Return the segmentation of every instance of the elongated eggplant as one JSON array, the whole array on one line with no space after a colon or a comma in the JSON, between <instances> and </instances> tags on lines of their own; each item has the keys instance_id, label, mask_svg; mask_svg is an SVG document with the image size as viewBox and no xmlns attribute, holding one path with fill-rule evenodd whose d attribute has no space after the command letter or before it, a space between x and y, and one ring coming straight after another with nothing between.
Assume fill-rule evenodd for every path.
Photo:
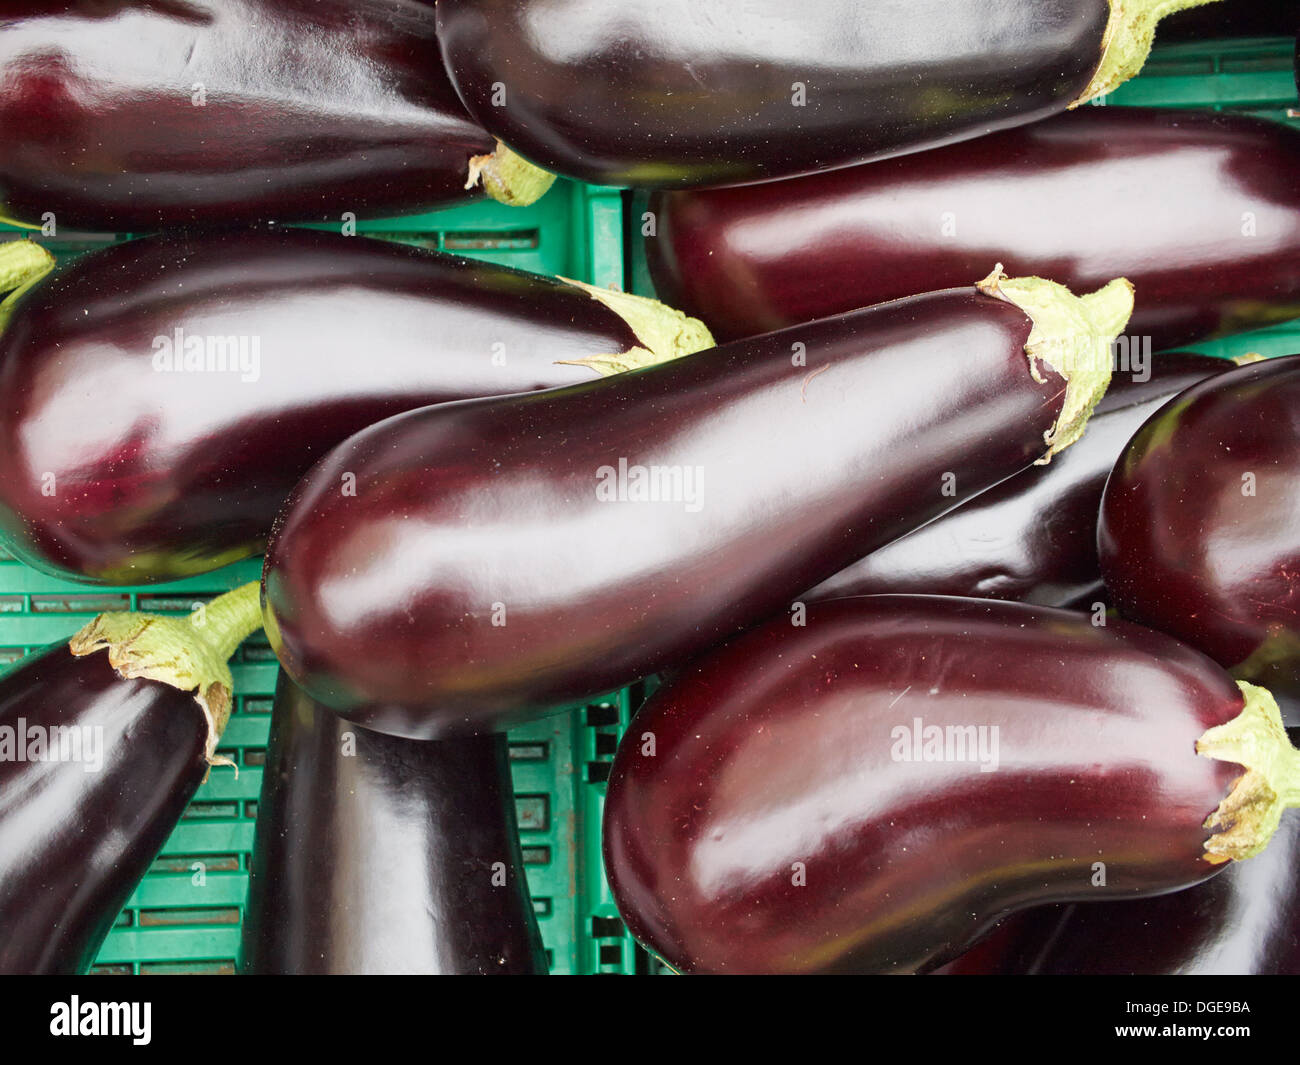
<instances>
[{"instance_id":1,"label":"elongated eggplant","mask_svg":"<svg viewBox=\"0 0 1300 1065\"><path fill-rule=\"evenodd\" d=\"M1300 818L1285 817L1264 852L1250 861L1234 863L1207 882L1178 892L1145 899L1104 904L1074 903L1038 908L1013 915L986 940L945 968L947 975L1018 974L1075 975L1300 975ZM1300 736L1294 728L1288 732L1293 744Z\"/></svg>"},{"instance_id":2,"label":"elongated eggplant","mask_svg":"<svg viewBox=\"0 0 1300 1065\"><path fill-rule=\"evenodd\" d=\"M1135 74L1145 61L1159 17L1209 0L1021 0L911 0L906 4L865 0L824 0L796 5L774 0L663 0L651 5L628 0L439 0L438 39L454 85L473 116L507 147L500 156L599 184L677 188L754 182L829 169L920 150L1045 118L1108 91Z\"/></svg>"},{"instance_id":3,"label":"elongated eggplant","mask_svg":"<svg viewBox=\"0 0 1300 1065\"><path fill-rule=\"evenodd\" d=\"M1300 426L1294 414L1300 402L1300 354L1244 366L1194 386L1149 419L1126 447L1107 483L1100 512L1098 538L1102 574L1114 603L1125 616L1174 635L1207 653L1238 678L1268 686L1280 696L1290 724L1300 724L1296 706L1300 693L1300 534Z\"/></svg>"},{"instance_id":4,"label":"elongated eggplant","mask_svg":"<svg viewBox=\"0 0 1300 1065\"><path fill-rule=\"evenodd\" d=\"M313 702L282 671L277 687L243 926L242 972L260 974L545 974L545 957L524 876L505 739L502 735L424 742L395 738L353 726Z\"/></svg>"},{"instance_id":5,"label":"elongated eggplant","mask_svg":"<svg viewBox=\"0 0 1300 1065\"><path fill-rule=\"evenodd\" d=\"M180 225L227 225L260 221L337 221L345 211L361 217L424 210L479 196L465 188L473 158L493 151L493 140L469 118L440 66L433 5L411 0L188 0L178 4L145 0L10 0L0 19L0 213L24 223L112 231L147 230Z\"/></svg>"},{"instance_id":6,"label":"elongated eggplant","mask_svg":"<svg viewBox=\"0 0 1300 1065\"><path fill-rule=\"evenodd\" d=\"M324 458L294 490L268 547L263 583L268 635L284 667L312 696L365 726L416 738L481 729L621 687L790 604L794 595L952 506L945 485L985 488L1076 440L1111 373L1106 346L1132 309L1131 287L1121 279L1082 299L1040 278L1008 281L996 271L976 288L926 294L599 381L549 392L441 405L389 419L351 438ZM356 496L339 494L348 474L355 480Z\"/></svg>"},{"instance_id":7,"label":"elongated eggplant","mask_svg":"<svg viewBox=\"0 0 1300 1065\"><path fill-rule=\"evenodd\" d=\"M231 709L233 686L227 660L241 641L260 626L256 583L221 596L187 619L131 613L100 615L70 640L27 658L0 681L0 973L73 973L86 971L121 909L166 840L211 765L225 762L215 751Z\"/></svg>"},{"instance_id":8,"label":"elongated eggplant","mask_svg":"<svg viewBox=\"0 0 1300 1065\"><path fill-rule=\"evenodd\" d=\"M632 934L674 968L689 972L913 972L935 966L957 954L1002 916L1026 906L1064 900L1136 897L1187 887L1264 848L1286 807L1300 803L1300 752L1290 746L1268 691L1234 682L1208 658L1165 635L1120 621L1100 627L1071 612L1013 603L935 596L868 596L812 604L801 627L777 618L710 653L657 690L638 713L618 749L609 779L603 833L605 866L620 910Z\"/></svg>"},{"instance_id":9,"label":"elongated eggplant","mask_svg":"<svg viewBox=\"0 0 1300 1065\"><path fill-rule=\"evenodd\" d=\"M1106 479L1128 441L1146 419L1177 393L1206 377L1233 367L1227 360L1189 353L1168 353L1129 373L1115 372L1110 388L1095 410L1083 438L1047 466L1031 466L904 537L866 556L802 596L803 601L882 593L920 593L1008 599L1054 606L1101 599L1103 590L1096 544L1097 513Z\"/></svg>"},{"instance_id":10,"label":"elongated eggplant","mask_svg":"<svg viewBox=\"0 0 1300 1065\"><path fill-rule=\"evenodd\" d=\"M1300 131L1249 116L1168 109L1089 107L1038 124L915 156L760 187L662 194L650 201L657 235L646 239L651 272L660 297L705 321L722 340L756 334L906 295L920 287L955 284L994 253L1014 272L1046 275L1076 290L1088 290L1121 273L1133 282L1140 296L1130 326L1129 347L1149 337L1156 350L1292 318L1300 307Z\"/></svg>"},{"instance_id":11,"label":"elongated eggplant","mask_svg":"<svg viewBox=\"0 0 1300 1065\"><path fill-rule=\"evenodd\" d=\"M707 330L653 301L398 245L326 233L288 230L155 237L118 245L61 267L18 298L0 337L0 530L13 553L44 571L98 583L145 583L193 575L260 552L279 508L298 478L331 446L389 415L445 400L522 391L579 382L711 345Z\"/></svg>"}]
</instances>

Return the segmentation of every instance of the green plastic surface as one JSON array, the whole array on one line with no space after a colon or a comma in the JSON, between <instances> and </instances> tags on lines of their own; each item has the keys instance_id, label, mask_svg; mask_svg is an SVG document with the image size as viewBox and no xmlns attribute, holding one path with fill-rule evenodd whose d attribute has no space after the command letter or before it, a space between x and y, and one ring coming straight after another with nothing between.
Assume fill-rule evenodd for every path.
<instances>
[{"instance_id":1,"label":"green plastic surface","mask_svg":"<svg viewBox=\"0 0 1300 1065\"><path fill-rule=\"evenodd\" d=\"M234 968L277 664L261 635L246 643L232 664L239 699L221 748L240 769L214 768L151 871L130 899L97 959L96 972L231 972ZM655 972L660 969L632 944L620 922L601 869L599 828L605 781L615 744L640 693L633 689L510 732L512 767L528 878L554 974ZM427 215L358 224L358 232L442 249L527 269L651 293L640 244L641 197L636 199L625 231L624 198L618 191L561 182L535 206L518 210L485 202ZM1290 41L1254 41L1157 48L1142 75L1104 99L1103 105L1228 106L1287 121L1287 109L1297 107ZM258 576L257 559L203 577L145 589L101 590L46 577L13 560L0 558L0 663L14 663L28 651L69 636L97 612L128 607L186 614L195 604ZM1208 353L1229 356L1255 351L1270 355L1300 352L1300 322L1197 346ZM117 239L119 235L65 234L47 243L59 254L72 254Z\"/></svg>"}]
</instances>

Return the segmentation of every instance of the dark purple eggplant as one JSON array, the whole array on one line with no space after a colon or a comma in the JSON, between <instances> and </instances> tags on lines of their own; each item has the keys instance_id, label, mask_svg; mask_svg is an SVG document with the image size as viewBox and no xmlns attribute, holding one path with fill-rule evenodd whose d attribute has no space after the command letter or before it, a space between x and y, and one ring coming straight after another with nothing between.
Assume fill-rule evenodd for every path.
<instances>
[{"instance_id":1,"label":"dark purple eggplant","mask_svg":"<svg viewBox=\"0 0 1300 1065\"><path fill-rule=\"evenodd\" d=\"M70 640L27 658L0 681L0 974L77 973L87 970L121 909L171 833L211 764L223 764L215 749L231 710L233 686L227 660L241 641L260 626L256 583L219 597L187 619L131 613L100 615Z\"/></svg>"},{"instance_id":2,"label":"dark purple eggplant","mask_svg":"<svg viewBox=\"0 0 1300 1065\"><path fill-rule=\"evenodd\" d=\"M1109 91L1138 72L1147 57L1159 17L1209 0L963 0L910 0L906 3L876 0L657 0L438 0L438 38L451 80L472 115L518 157L550 170L597 184L676 188L755 182L829 169L934 147L1045 118Z\"/></svg>"},{"instance_id":3,"label":"dark purple eggplant","mask_svg":"<svg viewBox=\"0 0 1300 1065\"><path fill-rule=\"evenodd\" d=\"M440 405L392 418L353 437L325 457L295 489L269 543L263 577L268 636L283 666L313 697L363 725L415 739L485 729L612 690L687 656L784 607L800 592L952 506L945 485L980 491L1075 440L1111 374L1105 348L1132 309L1131 287L1121 279L1083 299L1040 279L1008 281L995 272L977 287L926 294L599 381L541 393ZM340 495L341 477L354 476L356 496Z\"/></svg>"},{"instance_id":4,"label":"dark purple eggplant","mask_svg":"<svg viewBox=\"0 0 1300 1065\"><path fill-rule=\"evenodd\" d=\"M1250 0L1249 4L1237 3L1216 4L1175 13L1160 23L1157 32L1157 44L1190 41L1206 41L1247 37L1295 37L1300 29L1300 0Z\"/></svg>"},{"instance_id":5,"label":"dark purple eggplant","mask_svg":"<svg viewBox=\"0 0 1300 1065\"><path fill-rule=\"evenodd\" d=\"M284 230L160 236L118 245L66 264L18 298L0 340L0 533L14 554L43 571L87 581L135 585L201 573L261 551L276 513L294 484L323 453L349 435L388 416L439 401L560 386L706 347L713 341L699 324L646 299L380 241L319 232Z\"/></svg>"},{"instance_id":6,"label":"dark purple eggplant","mask_svg":"<svg viewBox=\"0 0 1300 1065\"><path fill-rule=\"evenodd\" d=\"M1045 275L1081 292L1120 274L1132 280L1140 296L1130 326L1129 347L1149 341L1159 350L1300 315L1300 131L1250 116L1168 109L1090 107L1037 124L933 152L759 187L662 194L650 200L656 233L645 242L655 286L662 298L705 321L722 340L753 335L905 295L922 288L956 284L993 255L1012 272Z\"/></svg>"},{"instance_id":7,"label":"dark purple eggplant","mask_svg":"<svg viewBox=\"0 0 1300 1065\"><path fill-rule=\"evenodd\" d=\"M1178 892L1145 899L1104 904L1074 903L1023 911L1004 921L990 937L944 969L947 975L1300 975L1300 818L1284 817L1264 853L1246 862L1235 862L1209 881ZM1300 737L1300 730L1288 730L1293 745Z\"/></svg>"},{"instance_id":8,"label":"dark purple eggplant","mask_svg":"<svg viewBox=\"0 0 1300 1065\"><path fill-rule=\"evenodd\" d=\"M359 217L427 210L478 196L465 188L473 157L493 152L494 141L469 118L440 66L433 5L417 0L9 0L0 16L0 213L26 224L115 231L272 221L338 221L347 211Z\"/></svg>"},{"instance_id":9,"label":"dark purple eggplant","mask_svg":"<svg viewBox=\"0 0 1300 1065\"><path fill-rule=\"evenodd\" d=\"M811 604L802 627L778 618L709 653L659 688L636 715L616 754L608 784L603 831L605 867L621 914L633 936L678 971L704 973L914 972L931 968L957 955L1001 917L1027 906L1066 900L1131 898L1185 888L1264 848L1286 806L1300 804L1300 752L1290 746L1268 691L1237 683L1205 656L1160 633L1116 620L1102 627L1068 611L1005 602L929 596L868 596Z\"/></svg>"},{"instance_id":10,"label":"dark purple eggplant","mask_svg":"<svg viewBox=\"0 0 1300 1065\"><path fill-rule=\"evenodd\" d=\"M1015 600L1062 607L1080 601L1090 605L1104 597L1096 544L1097 513L1106 479L1127 442L1146 419L1177 393L1206 377L1233 367L1227 360L1188 353L1168 353L1125 371L1117 367L1109 390L1097 406L1082 439L1046 466L1031 466L913 532L863 558L802 596L803 601L882 593L922 593Z\"/></svg>"},{"instance_id":11,"label":"dark purple eggplant","mask_svg":"<svg viewBox=\"0 0 1300 1065\"><path fill-rule=\"evenodd\" d=\"M545 955L525 882L505 738L501 735L423 742L392 737L350 725L315 703L282 672L277 687L244 916L241 972L259 974L546 974Z\"/></svg>"},{"instance_id":12,"label":"dark purple eggplant","mask_svg":"<svg viewBox=\"0 0 1300 1065\"><path fill-rule=\"evenodd\" d=\"M1300 354L1247 365L1194 386L1150 418L1127 445L1107 483L1100 512L1098 539L1102 574L1115 606L1127 617L1174 635L1205 652L1238 678L1267 686L1278 695L1296 725L1294 704L1300 696L1300 462Z\"/></svg>"}]
</instances>

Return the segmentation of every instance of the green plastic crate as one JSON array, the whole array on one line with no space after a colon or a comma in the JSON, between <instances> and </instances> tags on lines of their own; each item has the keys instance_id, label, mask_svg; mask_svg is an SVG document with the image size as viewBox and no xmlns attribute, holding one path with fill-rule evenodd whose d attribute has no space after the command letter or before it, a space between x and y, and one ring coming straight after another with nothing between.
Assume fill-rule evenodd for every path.
<instances>
[{"instance_id":1,"label":"green plastic crate","mask_svg":"<svg viewBox=\"0 0 1300 1065\"><path fill-rule=\"evenodd\" d=\"M240 769L214 768L151 871L133 894L97 958L96 971L143 973L232 972L237 954L251 844L277 666L263 636L249 640L232 663L238 701L221 748ZM659 972L630 939L619 920L601 868L599 831L605 781L616 742L641 694L636 687L510 732L512 766L528 880L554 974ZM531 209L510 209L486 202L426 215L357 224L360 232L548 273L652 293L639 237L643 198L636 198L626 223L621 192L561 182ZM1158 48L1141 76L1107 97L1105 105L1195 106L1240 109L1284 121L1298 103L1291 71L1293 42L1276 39ZM130 607L176 613L259 576L259 562L254 559L206 576L151 588L101 590L46 577L11 559L0 557L0 667L47 643L66 638L98 611ZM1268 355L1300 352L1299 322L1197 347L1226 357L1254 350ZM49 246L58 254L74 254L126 235L64 234Z\"/></svg>"}]
</instances>

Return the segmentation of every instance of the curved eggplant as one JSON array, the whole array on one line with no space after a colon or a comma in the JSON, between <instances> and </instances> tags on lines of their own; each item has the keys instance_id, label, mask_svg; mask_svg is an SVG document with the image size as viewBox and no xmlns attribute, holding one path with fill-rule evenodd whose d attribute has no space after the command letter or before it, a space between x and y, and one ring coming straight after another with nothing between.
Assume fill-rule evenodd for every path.
<instances>
[{"instance_id":1,"label":"curved eggplant","mask_svg":"<svg viewBox=\"0 0 1300 1065\"><path fill-rule=\"evenodd\" d=\"M1263 853L1247 862L1234 863L1207 882L1172 894L1111 904L1075 903L1024 911L1003 922L991 936L945 968L947 975L1300 975L1300 818L1286 817ZM1293 744L1300 738L1300 730L1288 730Z\"/></svg>"},{"instance_id":2,"label":"curved eggplant","mask_svg":"<svg viewBox=\"0 0 1300 1065\"><path fill-rule=\"evenodd\" d=\"M79 973L87 970L121 909L167 839L211 764L221 764L215 748L230 711L233 687L226 661L241 641L260 626L256 583L216 599L190 620L130 613L101 615L70 640L27 658L0 681L0 974Z\"/></svg>"},{"instance_id":3,"label":"curved eggplant","mask_svg":"<svg viewBox=\"0 0 1300 1065\"><path fill-rule=\"evenodd\" d=\"M1174 635L1205 652L1237 677L1274 689L1291 715L1300 692L1300 527L1300 426L1294 414L1300 404L1300 354L1247 365L1194 386L1148 420L1129 443L1105 485L1097 536L1102 574L1115 606L1127 617Z\"/></svg>"},{"instance_id":4,"label":"curved eggplant","mask_svg":"<svg viewBox=\"0 0 1300 1065\"><path fill-rule=\"evenodd\" d=\"M295 483L320 455L349 435L392 414L446 400L559 386L706 347L713 343L705 329L653 301L385 242L318 232L283 230L160 236L121 244L64 265L16 299L0 343L0 533L14 554L43 571L86 581L133 585L194 575L260 552L279 508Z\"/></svg>"},{"instance_id":5,"label":"curved eggplant","mask_svg":"<svg viewBox=\"0 0 1300 1065\"><path fill-rule=\"evenodd\" d=\"M882 593L920 593L1003 599L1057 606L1098 601L1103 594L1096 542L1096 518L1107 476L1133 433L1172 396L1204 378L1233 367L1228 360L1189 353L1167 353L1133 376L1116 372L1109 390L1096 407L1083 438L1046 466L1032 466L836 574L801 597L803 601Z\"/></svg>"},{"instance_id":6,"label":"curved eggplant","mask_svg":"<svg viewBox=\"0 0 1300 1065\"><path fill-rule=\"evenodd\" d=\"M469 112L509 149L507 156L596 184L676 188L764 181L913 152L1041 119L1109 91L1139 71L1151 46L1158 18L1208 0L994 0L879 2L875 0L823 0L795 5L779 0L662 0L650 5L634 0L438 0L438 35L447 70Z\"/></svg>"},{"instance_id":7,"label":"curved eggplant","mask_svg":"<svg viewBox=\"0 0 1300 1065\"><path fill-rule=\"evenodd\" d=\"M996 272L977 288L927 294L735 344L640 371L546 393L447 404L401 415L356 435L327 455L293 491L268 546L263 581L268 636L283 666L312 696L365 726L416 738L488 728L623 686L787 606L797 593L952 506L945 484L980 491L1074 440L1110 376L1105 347L1131 310L1131 289L1122 279L1083 299L1040 279L1008 281ZM342 498L338 486L347 474L355 476L356 497ZM1048 351L1055 359L1030 369Z\"/></svg>"},{"instance_id":8,"label":"curved eggplant","mask_svg":"<svg viewBox=\"0 0 1300 1065\"><path fill-rule=\"evenodd\" d=\"M433 5L411 0L186 0L181 4L142 0L9 0L0 23L0 213L26 224L115 231L143 230L182 225L229 225L262 221L337 221L345 211L363 217L425 210L477 197L465 188L472 157L493 151L493 140L469 118L440 67Z\"/></svg>"},{"instance_id":9,"label":"curved eggplant","mask_svg":"<svg viewBox=\"0 0 1300 1065\"><path fill-rule=\"evenodd\" d=\"M1266 845L1285 806L1299 802L1300 752L1290 747L1268 692L1234 682L1208 658L1162 634L1120 621L1101 626L1068 611L1005 602L926 596L869 596L812 604L802 627L778 618L713 651L658 689L635 717L616 754L608 785L603 833L605 866L621 914L633 935L678 971L706 973L912 972L930 968L958 954L1001 917L1025 906L1072 899L1126 898L1170 891L1204 881L1227 861L1248 857Z\"/></svg>"},{"instance_id":10,"label":"curved eggplant","mask_svg":"<svg viewBox=\"0 0 1300 1065\"><path fill-rule=\"evenodd\" d=\"M244 915L241 972L257 974L546 974L546 962L523 871L505 739L502 735L424 742L400 739L352 726L314 703L282 671L277 687Z\"/></svg>"},{"instance_id":11,"label":"curved eggplant","mask_svg":"<svg viewBox=\"0 0 1300 1065\"><path fill-rule=\"evenodd\" d=\"M753 335L962 280L993 254L1013 271L1051 277L1076 290L1088 290L1118 274L1130 278L1139 294L1127 341L1130 348L1147 338L1159 350L1300 315L1300 133L1281 124L1241 115L1168 109L1089 107L1034 125L919 155L760 187L662 194L650 201L657 235L646 239L652 277L661 298L704 320L721 340Z\"/></svg>"}]
</instances>

